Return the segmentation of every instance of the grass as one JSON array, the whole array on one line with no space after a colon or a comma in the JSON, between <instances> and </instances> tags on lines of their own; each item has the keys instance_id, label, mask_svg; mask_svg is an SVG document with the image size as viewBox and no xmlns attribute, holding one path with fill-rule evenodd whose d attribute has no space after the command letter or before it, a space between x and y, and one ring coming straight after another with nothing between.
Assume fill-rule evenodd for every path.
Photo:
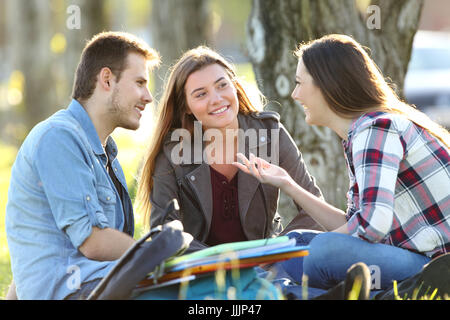
<instances>
[{"instance_id":1,"label":"grass","mask_svg":"<svg viewBox=\"0 0 450 320\"><path fill-rule=\"evenodd\" d=\"M424 294L418 295L421 290L423 283L421 283L416 289L415 288L410 298L406 293L404 296L400 296L398 290L397 281L394 280L393 283L394 299L397 300L450 300L450 296L446 293L443 297L439 296L437 296L438 289L436 287L434 290L430 287L428 287Z\"/></svg>"}]
</instances>

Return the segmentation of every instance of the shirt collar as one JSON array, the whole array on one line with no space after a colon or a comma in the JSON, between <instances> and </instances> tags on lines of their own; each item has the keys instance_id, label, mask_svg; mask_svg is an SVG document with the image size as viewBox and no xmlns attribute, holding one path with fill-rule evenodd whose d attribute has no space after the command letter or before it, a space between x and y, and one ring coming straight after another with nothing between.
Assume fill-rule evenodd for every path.
<instances>
[{"instance_id":1,"label":"shirt collar","mask_svg":"<svg viewBox=\"0 0 450 320\"><path fill-rule=\"evenodd\" d=\"M69 105L67 110L69 111L78 122L82 128L85 132L88 139L95 154L100 155L105 153L100 140L97 132L91 119L88 114L84 108L77 100L73 99ZM109 135L107 142L106 148L109 152L107 153L111 160L115 158L117 154L117 148L116 144L113 139Z\"/></svg>"},{"instance_id":2,"label":"shirt collar","mask_svg":"<svg viewBox=\"0 0 450 320\"><path fill-rule=\"evenodd\" d=\"M347 140L342 140L343 145L346 150L349 148L351 141L352 138L356 128L360 126L367 118L371 118L371 119L375 118L380 115L386 113L382 111L371 111L373 112L368 112L363 114L359 117L354 119L351 124L348 131Z\"/></svg>"}]
</instances>

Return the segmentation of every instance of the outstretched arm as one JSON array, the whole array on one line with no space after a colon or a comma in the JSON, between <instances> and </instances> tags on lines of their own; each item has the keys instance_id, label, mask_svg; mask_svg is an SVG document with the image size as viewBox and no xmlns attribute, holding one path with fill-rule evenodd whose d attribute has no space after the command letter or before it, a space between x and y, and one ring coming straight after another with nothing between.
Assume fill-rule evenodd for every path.
<instances>
[{"instance_id":1,"label":"outstretched arm","mask_svg":"<svg viewBox=\"0 0 450 320\"><path fill-rule=\"evenodd\" d=\"M271 164L266 161L251 154L249 160L242 154L238 154L238 158L242 160L244 164L238 163L232 163L243 171L254 176L262 183L267 183L279 188L292 198L300 206L315 220L323 226L329 231L347 233L345 213L341 210L327 203L323 200L307 191L296 183L283 168Z\"/></svg>"}]
</instances>

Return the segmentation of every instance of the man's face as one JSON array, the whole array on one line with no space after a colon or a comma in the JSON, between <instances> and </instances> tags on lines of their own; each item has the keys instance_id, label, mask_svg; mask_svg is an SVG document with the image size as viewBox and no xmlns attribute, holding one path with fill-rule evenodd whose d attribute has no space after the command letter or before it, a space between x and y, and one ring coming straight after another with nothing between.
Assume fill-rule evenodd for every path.
<instances>
[{"instance_id":1,"label":"man's face","mask_svg":"<svg viewBox=\"0 0 450 320\"><path fill-rule=\"evenodd\" d=\"M140 124L141 113L145 108L146 104L150 103L153 99L147 87L149 75L147 61L143 56L135 53L130 53L127 58L126 70L124 69L118 82L116 82L110 99L108 112L112 119L114 127L119 127L134 130L138 129Z\"/></svg>"}]
</instances>

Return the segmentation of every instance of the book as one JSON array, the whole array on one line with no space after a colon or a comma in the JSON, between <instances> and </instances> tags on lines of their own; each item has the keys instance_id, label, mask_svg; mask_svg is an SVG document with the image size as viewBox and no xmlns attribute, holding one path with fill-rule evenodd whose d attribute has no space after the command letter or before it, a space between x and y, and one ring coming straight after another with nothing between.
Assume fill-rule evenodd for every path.
<instances>
[{"instance_id":1,"label":"book","mask_svg":"<svg viewBox=\"0 0 450 320\"><path fill-rule=\"evenodd\" d=\"M300 247L295 248L296 239L291 239L286 241L263 246L254 247L252 248L233 251L225 251L218 254L213 255L203 258L195 258L182 261L176 264L169 267L165 267L166 272L178 271L182 270L199 265L203 265L220 262L221 261L229 261L235 259L244 259L248 258L268 255L278 253L287 252L292 250L295 251Z\"/></svg>"},{"instance_id":2,"label":"book","mask_svg":"<svg viewBox=\"0 0 450 320\"><path fill-rule=\"evenodd\" d=\"M223 261L218 261L213 263L194 266L182 270L165 273L166 274L155 280L159 283L178 278L183 278L191 275L195 275L213 272L220 270L226 270L248 268L263 264L268 264L294 258L308 255L308 251L303 249L298 250L291 250L290 252L276 253L274 254L235 260Z\"/></svg>"},{"instance_id":3,"label":"book","mask_svg":"<svg viewBox=\"0 0 450 320\"><path fill-rule=\"evenodd\" d=\"M265 239L254 240L226 243L218 245L201 250L188 254L176 257L170 259L165 262L164 268L167 269L179 263L186 261L220 254L224 252L231 251L235 251L265 246L277 243L281 243L286 242L290 240L288 236L282 236L280 237Z\"/></svg>"}]
</instances>

